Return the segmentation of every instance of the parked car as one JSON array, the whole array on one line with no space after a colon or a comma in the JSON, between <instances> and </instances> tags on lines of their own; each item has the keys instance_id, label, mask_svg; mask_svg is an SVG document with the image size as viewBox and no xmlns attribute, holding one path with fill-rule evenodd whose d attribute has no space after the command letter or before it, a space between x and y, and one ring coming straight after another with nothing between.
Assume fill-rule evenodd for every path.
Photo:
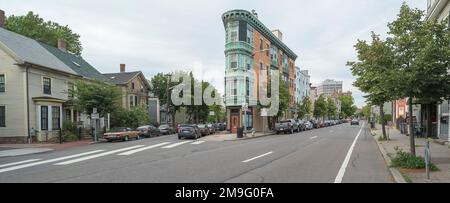
<instances>
[{"instance_id":1,"label":"parked car","mask_svg":"<svg viewBox=\"0 0 450 203\"><path fill-rule=\"evenodd\" d=\"M314 129L320 128L320 126L318 122L319 121L314 120L311 120L310 122L312 125Z\"/></svg>"},{"instance_id":2,"label":"parked car","mask_svg":"<svg viewBox=\"0 0 450 203\"><path fill-rule=\"evenodd\" d=\"M215 124L207 124L207 126L209 129L210 135L213 134L215 134L217 129L217 125Z\"/></svg>"},{"instance_id":3,"label":"parked car","mask_svg":"<svg viewBox=\"0 0 450 203\"><path fill-rule=\"evenodd\" d=\"M201 136L205 136L210 135L210 130L208 126L204 124L200 124L199 126L198 124L198 127L200 131Z\"/></svg>"},{"instance_id":4,"label":"parked car","mask_svg":"<svg viewBox=\"0 0 450 203\"><path fill-rule=\"evenodd\" d=\"M360 125L359 122L360 124L359 120L355 119L354 118L351 122L351 125Z\"/></svg>"},{"instance_id":5,"label":"parked car","mask_svg":"<svg viewBox=\"0 0 450 203\"><path fill-rule=\"evenodd\" d=\"M303 121L302 120L298 120L297 123L298 127L297 132L306 131L306 123Z\"/></svg>"},{"instance_id":6,"label":"parked car","mask_svg":"<svg viewBox=\"0 0 450 203\"><path fill-rule=\"evenodd\" d=\"M197 139L201 137L201 135L200 131L196 125L180 125L180 130L178 133L178 139Z\"/></svg>"},{"instance_id":7,"label":"parked car","mask_svg":"<svg viewBox=\"0 0 450 203\"><path fill-rule=\"evenodd\" d=\"M307 121L305 122L306 130L312 130L314 128L313 125L310 121Z\"/></svg>"},{"instance_id":8,"label":"parked car","mask_svg":"<svg viewBox=\"0 0 450 203\"><path fill-rule=\"evenodd\" d=\"M137 129L138 132L139 130L139 134L138 134L140 138L148 138L155 137L160 135L160 131L155 126L151 125L146 125L148 126L142 126Z\"/></svg>"},{"instance_id":9,"label":"parked car","mask_svg":"<svg viewBox=\"0 0 450 203\"><path fill-rule=\"evenodd\" d=\"M218 123L216 125L218 128L217 132L218 131L225 131L227 127L226 123Z\"/></svg>"},{"instance_id":10,"label":"parked car","mask_svg":"<svg viewBox=\"0 0 450 203\"><path fill-rule=\"evenodd\" d=\"M283 132L283 133L287 133L293 134L297 129L297 132L299 128L297 122L295 120L291 119L289 120L282 121L280 122L275 124L275 131L279 134Z\"/></svg>"},{"instance_id":11,"label":"parked car","mask_svg":"<svg viewBox=\"0 0 450 203\"><path fill-rule=\"evenodd\" d=\"M140 131L136 131L130 128L124 127L117 127L119 128L114 128L108 133L104 133L103 138L110 142L118 140L124 141L128 141L132 139L136 139L136 140L140 139L139 132Z\"/></svg>"},{"instance_id":12,"label":"parked car","mask_svg":"<svg viewBox=\"0 0 450 203\"><path fill-rule=\"evenodd\" d=\"M170 126L166 124L167 125L162 125L158 127L160 128L158 128L161 135L170 135L175 134L175 129L174 131L173 127Z\"/></svg>"}]
</instances>

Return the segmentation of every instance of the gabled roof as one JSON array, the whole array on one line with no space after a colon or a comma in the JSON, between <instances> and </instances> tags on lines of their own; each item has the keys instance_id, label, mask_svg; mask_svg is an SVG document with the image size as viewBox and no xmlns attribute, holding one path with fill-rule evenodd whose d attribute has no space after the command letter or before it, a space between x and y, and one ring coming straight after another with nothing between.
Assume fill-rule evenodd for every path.
<instances>
[{"instance_id":1,"label":"gabled roof","mask_svg":"<svg viewBox=\"0 0 450 203\"><path fill-rule=\"evenodd\" d=\"M140 74L142 74L142 72L138 71L134 72L130 72L118 73L112 73L102 74L108 79L108 83L109 82L116 85L122 85L126 84L135 77Z\"/></svg>"},{"instance_id":2,"label":"gabled roof","mask_svg":"<svg viewBox=\"0 0 450 203\"><path fill-rule=\"evenodd\" d=\"M0 27L0 48L4 49L8 53L20 63L27 63L32 64L51 69L62 72L67 73L74 75L79 75L54 55L46 49L37 41L19 34L12 32Z\"/></svg>"},{"instance_id":3,"label":"gabled roof","mask_svg":"<svg viewBox=\"0 0 450 203\"><path fill-rule=\"evenodd\" d=\"M67 52L65 52L55 47L48 45L44 43L40 43L42 46L55 56L69 67L74 71L85 78L95 80L108 81L108 79L81 57Z\"/></svg>"}]
</instances>

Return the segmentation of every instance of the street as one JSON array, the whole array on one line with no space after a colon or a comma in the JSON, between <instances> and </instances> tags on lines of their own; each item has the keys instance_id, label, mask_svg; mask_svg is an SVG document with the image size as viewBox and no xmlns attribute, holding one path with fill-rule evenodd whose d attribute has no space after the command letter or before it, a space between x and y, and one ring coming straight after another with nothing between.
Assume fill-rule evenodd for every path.
<instances>
[{"instance_id":1,"label":"street","mask_svg":"<svg viewBox=\"0 0 450 203\"><path fill-rule=\"evenodd\" d=\"M56 182L75 182L126 183L133 182L170 183L281 183L358 183L363 182L387 183L394 182L374 139L367 126L362 124L358 126L353 126L345 124L293 134L267 136L262 138L238 141L212 142L213 141L178 140L175 135L127 142L104 143L45 153L15 157L0 158L0 182L35 182L39 183Z\"/></svg>"}]
</instances>

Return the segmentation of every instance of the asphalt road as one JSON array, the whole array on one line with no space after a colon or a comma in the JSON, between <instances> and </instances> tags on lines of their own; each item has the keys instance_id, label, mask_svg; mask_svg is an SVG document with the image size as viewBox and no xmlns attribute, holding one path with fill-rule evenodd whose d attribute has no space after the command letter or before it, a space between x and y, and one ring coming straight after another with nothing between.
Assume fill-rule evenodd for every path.
<instances>
[{"instance_id":1,"label":"asphalt road","mask_svg":"<svg viewBox=\"0 0 450 203\"><path fill-rule=\"evenodd\" d=\"M226 182L235 183L321 183L372 182L377 183L394 182L373 138L370 134L366 126L350 126L350 123L336 126L288 135L277 135L242 141L206 142L191 140L185 140L179 141L176 136L169 136L122 143L105 143L39 154L16 157L0 158L0 182L90 182L111 183L134 182L169 183L221 183Z\"/></svg>"}]
</instances>

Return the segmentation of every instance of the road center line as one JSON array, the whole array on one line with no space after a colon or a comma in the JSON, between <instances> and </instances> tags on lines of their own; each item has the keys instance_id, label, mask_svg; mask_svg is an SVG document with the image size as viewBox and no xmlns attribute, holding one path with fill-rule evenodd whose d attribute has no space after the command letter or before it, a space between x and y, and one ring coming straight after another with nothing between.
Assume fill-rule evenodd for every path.
<instances>
[{"instance_id":1,"label":"road center line","mask_svg":"<svg viewBox=\"0 0 450 203\"><path fill-rule=\"evenodd\" d=\"M161 148L165 149L168 149L176 147L184 144L190 143L193 141L183 141L185 142L181 142L170 145L163 147Z\"/></svg>"},{"instance_id":2,"label":"road center line","mask_svg":"<svg viewBox=\"0 0 450 203\"><path fill-rule=\"evenodd\" d=\"M42 160L40 159L29 159L31 160L27 160L18 162L11 163L0 165L0 168L12 166L23 164L32 162Z\"/></svg>"},{"instance_id":3,"label":"road center line","mask_svg":"<svg viewBox=\"0 0 450 203\"><path fill-rule=\"evenodd\" d=\"M56 162L69 159L83 156L101 152L106 151L104 150L97 150L88 152L85 153L77 154L69 156L48 160L37 162L26 164L16 166L8 168L0 169L0 173L11 171L24 168L40 165L49 163Z\"/></svg>"},{"instance_id":4,"label":"road center line","mask_svg":"<svg viewBox=\"0 0 450 203\"><path fill-rule=\"evenodd\" d=\"M162 143L150 146L137 149L126 152L119 154L117 155L122 156L127 156L143 151L155 148L169 144L171 143L169 142L166 142Z\"/></svg>"},{"instance_id":5,"label":"road center line","mask_svg":"<svg viewBox=\"0 0 450 203\"><path fill-rule=\"evenodd\" d=\"M256 160L256 159L264 157L273 153L274 152L269 152L267 153L256 157L243 161L243 163L247 163L251 161Z\"/></svg>"},{"instance_id":6,"label":"road center line","mask_svg":"<svg viewBox=\"0 0 450 203\"><path fill-rule=\"evenodd\" d=\"M318 136L313 136L315 137L310 137L311 140L318 138Z\"/></svg>"},{"instance_id":7,"label":"road center line","mask_svg":"<svg viewBox=\"0 0 450 203\"><path fill-rule=\"evenodd\" d=\"M338 173L334 183L342 183L342 181L346 171L346 169L348 165L353 152L355 146L361 134L364 127L364 122L358 134L354 140L350 148L342 165Z\"/></svg>"},{"instance_id":8,"label":"road center line","mask_svg":"<svg viewBox=\"0 0 450 203\"><path fill-rule=\"evenodd\" d=\"M56 165L67 165L92 159L117 153L134 149L139 148L145 146L143 145L139 145L131 147L115 150L106 152L98 154L85 157L83 157L76 159L64 162L53 164Z\"/></svg>"}]
</instances>

